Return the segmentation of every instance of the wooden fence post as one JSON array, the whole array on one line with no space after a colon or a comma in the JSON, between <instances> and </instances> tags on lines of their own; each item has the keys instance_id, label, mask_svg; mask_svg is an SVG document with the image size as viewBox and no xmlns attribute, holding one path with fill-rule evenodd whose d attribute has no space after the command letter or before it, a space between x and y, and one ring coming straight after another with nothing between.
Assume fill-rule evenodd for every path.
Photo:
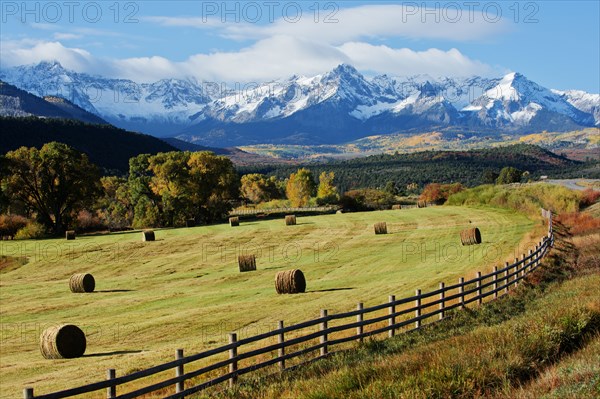
<instances>
[{"instance_id":1,"label":"wooden fence post","mask_svg":"<svg viewBox=\"0 0 600 399\"><path fill-rule=\"evenodd\" d=\"M514 279L513 277L514 285L517 286L518 286L518 278L519 274L518 269L519 269L519 265L517 264L519 261L518 257L516 257L514 263Z\"/></svg>"},{"instance_id":2,"label":"wooden fence post","mask_svg":"<svg viewBox=\"0 0 600 399\"><path fill-rule=\"evenodd\" d=\"M320 343L325 345L321 347L320 352L321 356L325 356L327 354L328 350L327 345L326 346L327 342L328 339L326 331L328 327L328 323L326 319L320 324L320 330L323 332L320 338ZM327 318L329 312L325 309L321 309L321 318Z\"/></svg>"},{"instance_id":3,"label":"wooden fence post","mask_svg":"<svg viewBox=\"0 0 600 399\"><path fill-rule=\"evenodd\" d=\"M504 280L505 289L504 287L504 293L507 294L509 290L509 276L508 278L509 272L509 263L505 261Z\"/></svg>"},{"instance_id":4,"label":"wooden fence post","mask_svg":"<svg viewBox=\"0 0 600 399\"><path fill-rule=\"evenodd\" d=\"M461 277L459 279L459 288L458 286L460 297L460 309L464 309L465 308L464 304L465 300L464 295L464 279L465 278Z\"/></svg>"},{"instance_id":5,"label":"wooden fence post","mask_svg":"<svg viewBox=\"0 0 600 399\"><path fill-rule=\"evenodd\" d=\"M358 323L362 323L364 318L363 315L362 311L364 307L363 303L358 303L357 306L357 310L361 312L357 314L357 321ZM356 333L358 337L359 335L359 342L363 343L364 338L362 337L363 331L363 327L364 326L360 325L356 327Z\"/></svg>"},{"instance_id":6,"label":"wooden fence post","mask_svg":"<svg viewBox=\"0 0 600 399\"><path fill-rule=\"evenodd\" d=\"M415 292L416 299L415 302L415 308L416 306L415 313L415 317L418 318L421 316L421 291L422 290L418 289ZM421 327L421 321L422 320L418 319L415 322L415 328L418 329Z\"/></svg>"},{"instance_id":7,"label":"wooden fence post","mask_svg":"<svg viewBox=\"0 0 600 399\"><path fill-rule=\"evenodd\" d=\"M106 388L107 395L107 399L111 399L116 398L116 385L112 385ZM114 380L116 377L116 370L114 369L108 369L107 372L107 380Z\"/></svg>"},{"instance_id":8,"label":"wooden fence post","mask_svg":"<svg viewBox=\"0 0 600 399\"><path fill-rule=\"evenodd\" d=\"M482 305L482 301L481 278L481 272L477 272L476 275L476 284L478 300L477 301L478 305Z\"/></svg>"},{"instance_id":9,"label":"wooden fence post","mask_svg":"<svg viewBox=\"0 0 600 399\"><path fill-rule=\"evenodd\" d=\"M529 265L527 269L527 273L530 273L532 271L533 263L533 250L530 249L528 252L529 259L528 261Z\"/></svg>"},{"instance_id":10,"label":"wooden fence post","mask_svg":"<svg viewBox=\"0 0 600 399\"><path fill-rule=\"evenodd\" d=\"M278 350L278 356L281 360L279 362L279 366L281 371L285 370L285 359L281 359L285 354L285 346L284 348L285 339L284 332L282 331L284 327L284 321L280 320L279 322L278 320L278 330L280 330L280 332L278 335L278 342L281 346Z\"/></svg>"},{"instance_id":11,"label":"wooden fence post","mask_svg":"<svg viewBox=\"0 0 600 399\"><path fill-rule=\"evenodd\" d=\"M233 360L237 357L238 350L237 352L237 345L234 345L229 351L229 359L233 361L229 365L229 373L235 373L238 368L237 360ZM237 333L229 333L229 344L236 344L237 342ZM229 379L229 385L231 389L236 383L237 381L237 375L233 374Z\"/></svg>"},{"instance_id":12,"label":"wooden fence post","mask_svg":"<svg viewBox=\"0 0 600 399\"><path fill-rule=\"evenodd\" d=\"M493 274L494 272L493 279L493 292L494 290L493 298L496 299L498 298L497 287L498 289L498 275L497 277L498 268L499 267L495 266L493 268Z\"/></svg>"},{"instance_id":13,"label":"wooden fence post","mask_svg":"<svg viewBox=\"0 0 600 399\"><path fill-rule=\"evenodd\" d=\"M393 327L395 323L395 316L393 316L396 310L395 303L394 305L395 300L395 296L390 294L389 299L390 306L388 309L388 314L391 316L388 320L388 325L392 328L388 331L388 335L391 339L395 334L395 330Z\"/></svg>"},{"instance_id":14,"label":"wooden fence post","mask_svg":"<svg viewBox=\"0 0 600 399\"><path fill-rule=\"evenodd\" d=\"M185 365L181 364L176 367L176 377L180 377L183 376L184 372L184 366ZM176 383L176 393L181 393L184 389L184 381L180 381ZM183 349L177 349L176 352L175 356L176 360L180 360L184 357L183 354Z\"/></svg>"},{"instance_id":15,"label":"wooden fence post","mask_svg":"<svg viewBox=\"0 0 600 399\"><path fill-rule=\"evenodd\" d=\"M28 387L23 389L23 395L24 399L33 399L34 397L34 388L32 387Z\"/></svg>"},{"instance_id":16,"label":"wooden fence post","mask_svg":"<svg viewBox=\"0 0 600 399\"><path fill-rule=\"evenodd\" d=\"M440 281L439 286L440 292L439 296L439 300L441 301L439 304L439 308L440 312L438 318L440 320L442 320L445 316L445 283Z\"/></svg>"}]
</instances>

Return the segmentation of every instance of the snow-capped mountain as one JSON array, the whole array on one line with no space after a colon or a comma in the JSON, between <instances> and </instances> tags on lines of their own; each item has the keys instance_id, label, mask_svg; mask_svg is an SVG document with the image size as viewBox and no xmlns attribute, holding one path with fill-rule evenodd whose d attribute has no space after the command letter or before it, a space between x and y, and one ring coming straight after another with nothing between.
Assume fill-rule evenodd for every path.
<instances>
[{"instance_id":1,"label":"snow-capped mountain","mask_svg":"<svg viewBox=\"0 0 600 399\"><path fill-rule=\"evenodd\" d=\"M519 73L510 73L505 76L497 83L471 104L463 108L463 112L467 113L467 117L474 118L487 126L512 130L524 129L528 131L549 130L562 130L566 128L574 128L578 126L591 126L595 123L593 115L578 109L562 96L529 80Z\"/></svg>"},{"instance_id":2,"label":"snow-capped mountain","mask_svg":"<svg viewBox=\"0 0 600 399\"><path fill-rule=\"evenodd\" d=\"M36 65L15 67L1 72L0 79L12 84L33 94L42 97L49 95L62 97L86 110L99 116L116 126L130 130L135 130L157 135L165 134L165 129L173 133L194 122L192 116L202 110L212 99L204 93L203 87L196 82L172 79L164 80L153 83L137 83L130 80L105 78L76 72L65 69L57 62L42 62Z\"/></svg>"},{"instance_id":3,"label":"snow-capped mountain","mask_svg":"<svg viewBox=\"0 0 600 399\"><path fill-rule=\"evenodd\" d=\"M462 79L421 75L403 78L382 75L368 79L350 65L340 65L331 71L311 77L297 76L265 83L233 87L191 80L166 79L155 83L138 83L128 80L103 78L66 70L58 62L45 62L37 65L16 67L0 72L0 78L34 94L61 96L117 126L163 136L173 136L202 145L225 146L261 143L286 143L301 144L346 142L369 135L402 132L421 132L434 130L484 132L488 134L506 132L526 133L547 130L562 131L600 125L600 95L574 91L561 92L545 88L517 73L512 73L495 80L476 76Z\"/></svg>"}]
</instances>

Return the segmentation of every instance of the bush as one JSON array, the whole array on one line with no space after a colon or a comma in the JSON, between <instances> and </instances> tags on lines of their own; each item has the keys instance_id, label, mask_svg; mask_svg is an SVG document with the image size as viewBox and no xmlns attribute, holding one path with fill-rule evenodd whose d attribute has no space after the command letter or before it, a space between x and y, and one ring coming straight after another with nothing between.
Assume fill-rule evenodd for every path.
<instances>
[{"instance_id":1,"label":"bush","mask_svg":"<svg viewBox=\"0 0 600 399\"><path fill-rule=\"evenodd\" d=\"M600 191L597 191L590 188L587 188L580 193L581 197L580 204L580 208L584 208L594 204L595 203L600 199Z\"/></svg>"},{"instance_id":2,"label":"bush","mask_svg":"<svg viewBox=\"0 0 600 399\"><path fill-rule=\"evenodd\" d=\"M345 208L353 211L372 210L378 210L389 209L396 199L389 193L381 190L371 189L360 189L358 190L353 190L346 192L340 200L340 204Z\"/></svg>"},{"instance_id":3,"label":"bush","mask_svg":"<svg viewBox=\"0 0 600 399\"><path fill-rule=\"evenodd\" d=\"M15 239L21 240L26 239L38 239L42 238L46 236L46 231L44 226L36 222L32 221L18 231L15 236Z\"/></svg>"},{"instance_id":4,"label":"bush","mask_svg":"<svg viewBox=\"0 0 600 399\"><path fill-rule=\"evenodd\" d=\"M578 211L581 197L579 193L561 186L546 184L537 184L517 187L505 186L496 186L488 185L480 186L457 193L450 196L447 202L450 205L489 205L513 209L531 215L538 215L541 207L552 210L557 213L570 213Z\"/></svg>"},{"instance_id":5,"label":"bush","mask_svg":"<svg viewBox=\"0 0 600 399\"><path fill-rule=\"evenodd\" d=\"M86 210L83 210L78 213L76 221L76 226L78 231L85 232L105 230L107 227L102 221L99 217Z\"/></svg>"},{"instance_id":6,"label":"bush","mask_svg":"<svg viewBox=\"0 0 600 399\"><path fill-rule=\"evenodd\" d=\"M16 215L0 215L0 237L5 236L14 237L20 229L24 228L28 224L28 219L22 216Z\"/></svg>"}]
</instances>

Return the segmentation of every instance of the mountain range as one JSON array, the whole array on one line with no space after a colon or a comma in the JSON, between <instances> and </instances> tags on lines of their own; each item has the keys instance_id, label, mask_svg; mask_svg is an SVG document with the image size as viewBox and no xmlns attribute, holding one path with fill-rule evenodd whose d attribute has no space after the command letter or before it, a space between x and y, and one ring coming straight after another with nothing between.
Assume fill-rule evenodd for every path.
<instances>
[{"instance_id":1,"label":"mountain range","mask_svg":"<svg viewBox=\"0 0 600 399\"><path fill-rule=\"evenodd\" d=\"M518 73L511 73L498 78L473 77L465 78L435 78L423 75L401 78L384 75L367 78L351 66L343 64L328 72L313 77L295 76L266 83L227 85L192 80L166 79L151 83L137 83L130 80L108 78L75 72L64 68L57 62L43 62L38 64L20 66L0 71L0 79L38 96L64 99L69 106L78 107L118 127L164 137L173 137L195 144L222 147L265 143L282 144L330 144L345 143L366 136L396 133L415 133L439 131L449 136L465 133L502 134L526 134L547 131L567 131L600 125L600 95L578 91L561 91L548 89Z\"/></svg>"}]
</instances>

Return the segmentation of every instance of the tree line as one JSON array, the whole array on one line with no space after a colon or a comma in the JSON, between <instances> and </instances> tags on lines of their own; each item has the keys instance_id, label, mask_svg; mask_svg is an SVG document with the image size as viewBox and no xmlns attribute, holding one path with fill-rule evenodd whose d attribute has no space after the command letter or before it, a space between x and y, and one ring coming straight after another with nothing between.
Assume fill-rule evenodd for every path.
<instances>
[{"instance_id":1,"label":"tree line","mask_svg":"<svg viewBox=\"0 0 600 399\"><path fill-rule=\"evenodd\" d=\"M129 160L129 173L125 176L102 176L98 167L91 162L86 155L62 143L50 142L38 149L34 147L22 147L0 157L0 236L13 236L22 229L23 238L49 233L57 236L72 228L87 230L183 226L191 220L199 224L208 224L226 218L231 209L243 203L260 203L275 200L287 200L293 206L305 206L316 197L322 203L336 203L339 198L332 173L321 173L318 184L309 169L301 168L282 181L257 174L239 175L230 159L210 152L171 152L137 155Z\"/></svg>"},{"instance_id":2,"label":"tree line","mask_svg":"<svg viewBox=\"0 0 600 399\"><path fill-rule=\"evenodd\" d=\"M62 143L50 142L39 148L23 147L0 156L0 236L13 236L20 231L23 238L37 237L45 233L56 235L73 228L83 231L136 228L185 226L191 221L195 224L209 224L226 218L233 208L241 205L275 207L288 206L299 207L334 204L349 211L388 209L395 203L422 201L440 203L470 184L464 183L458 167L450 182L436 182L434 174L427 180L397 165L398 156L380 155L343 163L284 169L274 166L276 173L260 173L236 169L230 159L210 152L185 152L177 151L138 155L129 159L129 170L126 176L102 176L98 167L91 162L86 155ZM480 168L480 183L508 184L530 178L530 173L511 165L500 169ZM439 169L447 168L448 162L457 162L461 154L433 153L408 154L401 159L413 159L415 166L432 165ZM344 179L354 172L373 177L358 184L344 183ZM562 167L572 165L570 161L562 159ZM482 159L481 153L466 158ZM495 153L486 150L488 160ZM387 176L384 184L379 175ZM529 160L529 165L541 161ZM286 169L290 174L281 174Z\"/></svg>"}]
</instances>

